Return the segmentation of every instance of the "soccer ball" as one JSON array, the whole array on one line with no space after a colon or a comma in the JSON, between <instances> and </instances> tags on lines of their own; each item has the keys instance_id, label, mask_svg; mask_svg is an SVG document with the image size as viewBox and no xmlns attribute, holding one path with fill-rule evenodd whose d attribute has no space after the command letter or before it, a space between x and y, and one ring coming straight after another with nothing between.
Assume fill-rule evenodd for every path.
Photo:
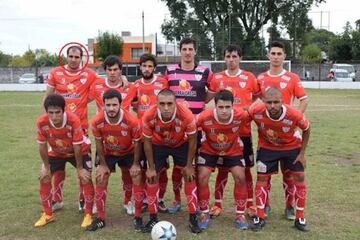
<instances>
[{"instance_id":1,"label":"soccer ball","mask_svg":"<svg viewBox=\"0 0 360 240\"><path fill-rule=\"evenodd\" d=\"M152 229L151 234L152 240L175 240L176 238L176 230L173 224L167 221L159 221Z\"/></svg>"}]
</instances>

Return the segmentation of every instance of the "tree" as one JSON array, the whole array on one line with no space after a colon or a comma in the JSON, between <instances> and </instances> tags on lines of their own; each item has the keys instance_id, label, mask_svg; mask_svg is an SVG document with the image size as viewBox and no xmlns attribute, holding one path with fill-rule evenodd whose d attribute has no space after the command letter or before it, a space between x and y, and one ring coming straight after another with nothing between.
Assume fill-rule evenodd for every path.
<instances>
[{"instance_id":1,"label":"tree","mask_svg":"<svg viewBox=\"0 0 360 240\"><path fill-rule=\"evenodd\" d=\"M123 45L123 40L120 35L106 31L102 33L102 32L99 31L97 39L96 53L96 57L100 59L100 60L104 60L107 56L112 55L120 56L121 58L123 51L122 47Z\"/></svg>"},{"instance_id":2,"label":"tree","mask_svg":"<svg viewBox=\"0 0 360 240\"><path fill-rule=\"evenodd\" d=\"M306 45L302 51L302 59L303 63L319 63L321 60L321 50L319 46L315 44L308 44L310 45Z\"/></svg>"},{"instance_id":3,"label":"tree","mask_svg":"<svg viewBox=\"0 0 360 240\"><path fill-rule=\"evenodd\" d=\"M327 53L329 52L329 48L331 40L336 36L333 32L325 30L326 29L315 29L311 31L306 33L305 36L305 44L315 44L319 46L321 50Z\"/></svg>"},{"instance_id":4,"label":"tree","mask_svg":"<svg viewBox=\"0 0 360 240\"><path fill-rule=\"evenodd\" d=\"M14 56L10 63L9 64L10 67L30 67L34 65L35 61L35 53L31 50L29 48L29 50L25 52L22 56Z\"/></svg>"},{"instance_id":5,"label":"tree","mask_svg":"<svg viewBox=\"0 0 360 240\"><path fill-rule=\"evenodd\" d=\"M325 0L231 0L220 1L212 0L188 0L184 1L176 0L161 0L166 3L171 15L171 20L166 20L162 25L162 32L168 40L179 40L185 35L193 34L193 29L188 29L190 21L197 21L199 32L205 34L210 41L215 44L211 48L211 53L213 57L220 57L223 49L227 43L235 43L241 46L245 56L251 52L256 52L253 48L253 43L259 39L259 33L264 25L270 20L277 20L280 16L280 12L284 13L289 11L292 7L294 3L301 2L305 2L304 6L304 11L308 11L313 2L319 3Z\"/></svg>"},{"instance_id":6,"label":"tree","mask_svg":"<svg viewBox=\"0 0 360 240\"><path fill-rule=\"evenodd\" d=\"M11 61L12 60L12 56L4 53L1 50L0 52L0 67L7 67Z\"/></svg>"}]
</instances>

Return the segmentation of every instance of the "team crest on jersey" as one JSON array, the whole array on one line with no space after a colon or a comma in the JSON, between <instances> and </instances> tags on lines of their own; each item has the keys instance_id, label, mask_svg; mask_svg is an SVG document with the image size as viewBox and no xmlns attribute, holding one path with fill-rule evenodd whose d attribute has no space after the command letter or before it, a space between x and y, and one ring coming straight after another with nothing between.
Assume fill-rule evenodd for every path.
<instances>
[{"instance_id":1,"label":"team crest on jersey","mask_svg":"<svg viewBox=\"0 0 360 240\"><path fill-rule=\"evenodd\" d=\"M175 126L175 130L178 134L181 130L181 127L177 126Z\"/></svg>"},{"instance_id":2,"label":"team crest on jersey","mask_svg":"<svg viewBox=\"0 0 360 240\"><path fill-rule=\"evenodd\" d=\"M239 127L234 127L233 126L232 131L234 134L237 130L238 132Z\"/></svg>"},{"instance_id":3,"label":"team crest on jersey","mask_svg":"<svg viewBox=\"0 0 360 240\"><path fill-rule=\"evenodd\" d=\"M254 118L259 120L262 119L263 119L263 115L261 114L256 114L255 113Z\"/></svg>"},{"instance_id":4,"label":"team crest on jersey","mask_svg":"<svg viewBox=\"0 0 360 240\"><path fill-rule=\"evenodd\" d=\"M122 128L127 129L128 127L128 125L122 122L121 125Z\"/></svg>"},{"instance_id":5,"label":"team crest on jersey","mask_svg":"<svg viewBox=\"0 0 360 240\"><path fill-rule=\"evenodd\" d=\"M285 75L281 76L281 80L282 79L286 81L290 81L288 80L292 79L288 76Z\"/></svg>"},{"instance_id":6,"label":"team crest on jersey","mask_svg":"<svg viewBox=\"0 0 360 240\"><path fill-rule=\"evenodd\" d=\"M199 81L202 79L202 75L200 74L195 74L195 78L198 82Z\"/></svg>"},{"instance_id":7,"label":"team crest on jersey","mask_svg":"<svg viewBox=\"0 0 360 240\"><path fill-rule=\"evenodd\" d=\"M80 81L83 85L87 82L87 78L81 78Z\"/></svg>"},{"instance_id":8,"label":"team crest on jersey","mask_svg":"<svg viewBox=\"0 0 360 240\"><path fill-rule=\"evenodd\" d=\"M246 82L239 82L239 86L242 88L245 88L246 86Z\"/></svg>"},{"instance_id":9,"label":"team crest on jersey","mask_svg":"<svg viewBox=\"0 0 360 240\"><path fill-rule=\"evenodd\" d=\"M155 130L156 132L160 132L160 126L155 126Z\"/></svg>"},{"instance_id":10,"label":"team crest on jersey","mask_svg":"<svg viewBox=\"0 0 360 240\"><path fill-rule=\"evenodd\" d=\"M123 130L121 132L122 136L124 136L124 137L128 135L128 132Z\"/></svg>"},{"instance_id":11,"label":"team crest on jersey","mask_svg":"<svg viewBox=\"0 0 360 240\"><path fill-rule=\"evenodd\" d=\"M247 80L248 78L248 76L241 74L239 77L244 80Z\"/></svg>"},{"instance_id":12,"label":"team crest on jersey","mask_svg":"<svg viewBox=\"0 0 360 240\"><path fill-rule=\"evenodd\" d=\"M204 125L207 126L212 125L214 123L210 120L206 121L205 120Z\"/></svg>"},{"instance_id":13,"label":"team crest on jersey","mask_svg":"<svg viewBox=\"0 0 360 240\"><path fill-rule=\"evenodd\" d=\"M282 127L283 132L287 133L288 131L289 133L290 128L291 127Z\"/></svg>"},{"instance_id":14,"label":"team crest on jersey","mask_svg":"<svg viewBox=\"0 0 360 240\"><path fill-rule=\"evenodd\" d=\"M287 83L283 82L280 82L280 88L284 89L285 88L287 87Z\"/></svg>"},{"instance_id":15,"label":"team crest on jersey","mask_svg":"<svg viewBox=\"0 0 360 240\"><path fill-rule=\"evenodd\" d=\"M292 123L294 122L288 119L284 119L283 122L285 124L290 125L294 124Z\"/></svg>"}]
</instances>

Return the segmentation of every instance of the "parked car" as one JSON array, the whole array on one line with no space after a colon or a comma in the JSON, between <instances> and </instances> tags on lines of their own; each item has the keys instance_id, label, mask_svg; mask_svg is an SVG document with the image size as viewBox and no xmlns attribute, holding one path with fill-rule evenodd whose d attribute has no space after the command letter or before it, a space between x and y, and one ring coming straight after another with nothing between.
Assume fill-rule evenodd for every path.
<instances>
[{"instance_id":1,"label":"parked car","mask_svg":"<svg viewBox=\"0 0 360 240\"><path fill-rule=\"evenodd\" d=\"M354 81L353 80L350 76L350 74L347 70L343 69L334 69L333 72L333 76L332 81L350 82Z\"/></svg>"},{"instance_id":2,"label":"parked car","mask_svg":"<svg viewBox=\"0 0 360 240\"><path fill-rule=\"evenodd\" d=\"M350 76L352 79L352 81L355 81L355 76L356 70L355 70L353 65L347 64L333 64L332 69L331 67L330 72L335 70L336 69L342 69L347 70L350 75Z\"/></svg>"},{"instance_id":3,"label":"parked car","mask_svg":"<svg viewBox=\"0 0 360 240\"><path fill-rule=\"evenodd\" d=\"M19 79L19 83L24 84L24 83L28 84L31 83L35 83L36 81L36 79L35 74L31 73L26 73L22 75L21 75Z\"/></svg>"}]
</instances>

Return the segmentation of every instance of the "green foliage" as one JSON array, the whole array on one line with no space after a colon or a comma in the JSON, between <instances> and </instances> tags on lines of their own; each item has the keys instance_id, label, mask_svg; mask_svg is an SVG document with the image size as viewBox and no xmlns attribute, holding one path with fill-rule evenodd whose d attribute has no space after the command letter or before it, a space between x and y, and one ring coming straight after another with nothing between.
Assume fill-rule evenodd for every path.
<instances>
[{"instance_id":1,"label":"green foliage","mask_svg":"<svg viewBox=\"0 0 360 240\"><path fill-rule=\"evenodd\" d=\"M32 50L28 50L21 56L14 56L10 62L9 65L11 67L30 67L34 65L35 61L35 54Z\"/></svg>"},{"instance_id":2,"label":"green foliage","mask_svg":"<svg viewBox=\"0 0 360 240\"><path fill-rule=\"evenodd\" d=\"M319 46L315 44L310 44L305 46L302 52L302 62L305 63L319 63L321 60L321 50Z\"/></svg>"},{"instance_id":3,"label":"green foliage","mask_svg":"<svg viewBox=\"0 0 360 240\"><path fill-rule=\"evenodd\" d=\"M7 67L11 61L12 60L12 56L4 53L1 50L0 52L0 67Z\"/></svg>"},{"instance_id":4,"label":"green foliage","mask_svg":"<svg viewBox=\"0 0 360 240\"><path fill-rule=\"evenodd\" d=\"M328 52L329 50L329 45L331 41L336 35L332 32L328 31L324 29L314 29L311 31L306 33L305 36L305 43L308 44L315 44L320 47L321 50L325 52Z\"/></svg>"},{"instance_id":5,"label":"green foliage","mask_svg":"<svg viewBox=\"0 0 360 240\"><path fill-rule=\"evenodd\" d=\"M107 56L111 55L122 56L123 50L122 45L123 47L123 41L120 35L113 33L107 32L109 31L101 32L99 31L97 39L96 57L100 59L100 60L104 60Z\"/></svg>"},{"instance_id":6,"label":"green foliage","mask_svg":"<svg viewBox=\"0 0 360 240\"><path fill-rule=\"evenodd\" d=\"M334 61L347 61L352 59L352 43L348 36L344 35L340 35L333 38L330 43L329 52L329 58Z\"/></svg>"}]
</instances>

